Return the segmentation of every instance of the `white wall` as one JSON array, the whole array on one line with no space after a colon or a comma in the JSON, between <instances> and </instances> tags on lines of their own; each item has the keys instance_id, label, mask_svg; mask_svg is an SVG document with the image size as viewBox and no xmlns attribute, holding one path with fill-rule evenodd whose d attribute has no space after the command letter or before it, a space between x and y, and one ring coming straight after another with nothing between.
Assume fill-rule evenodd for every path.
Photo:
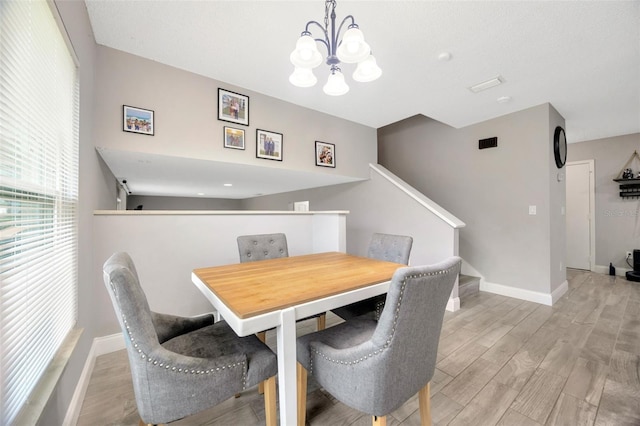
<instances>
[{"instance_id":1,"label":"white wall","mask_svg":"<svg viewBox=\"0 0 640 426\"><path fill-rule=\"evenodd\" d=\"M577 143L569 143L568 148L568 161L575 161L593 159L595 166L595 242L596 250L595 257L596 267L608 274L608 266L611 261L615 267L621 269L632 269L625 261L626 252L636 249L640 249L640 205L638 199L624 199L619 196L619 184L613 181L618 175L635 150L640 152L640 133ZM640 171L640 164L636 162L630 166L636 174Z\"/></svg>"}]
</instances>

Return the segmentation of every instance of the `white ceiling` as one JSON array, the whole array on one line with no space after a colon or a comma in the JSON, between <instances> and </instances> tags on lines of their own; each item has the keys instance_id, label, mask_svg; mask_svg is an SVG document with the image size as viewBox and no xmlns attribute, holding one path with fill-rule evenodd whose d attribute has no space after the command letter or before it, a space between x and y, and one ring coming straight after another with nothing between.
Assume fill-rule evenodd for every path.
<instances>
[{"instance_id":1,"label":"white ceiling","mask_svg":"<svg viewBox=\"0 0 640 426\"><path fill-rule=\"evenodd\" d=\"M143 1L85 0L97 43L375 128L382 127L419 113L458 128L548 102L565 118L568 142L576 142L640 132L640 1L338 1L336 12L339 20L350 14L354 16L383 71L382 78L370 83L357 83L350 78L355 65L343 64L342 68L351 91L342 97L329 97L322 90L329 68L323 64L314 71L319 81L315 87L304 89L292 86L287 79L293 69L288 57L308 20L324 21L324 3L320 0L288 1L225 1L151 0ZM468 87L500 75L506 83L476 94L472 93ZM437 59L443 51L452 54L449 62ZM511 102L498 103L497 98L511 96Z\"/></svg>"},{"instance_id":2,"label":"white ceiling","mask_svg":"<svg viewBox=\"0 0 640 426\"><path fill-rule=\"evenodd\" d=\"M297 171L288 169L256 166L233 163L165 156L129 151L113 150L98 147L99 153L119 181L126 180L127 185L134 195L155 195L185 197L195 197L233 199L242 199L271 194L339 184L357 181L358 179L342 175ZM223 186L230 183L234 186Z\"/></svg>"}]
</instances>

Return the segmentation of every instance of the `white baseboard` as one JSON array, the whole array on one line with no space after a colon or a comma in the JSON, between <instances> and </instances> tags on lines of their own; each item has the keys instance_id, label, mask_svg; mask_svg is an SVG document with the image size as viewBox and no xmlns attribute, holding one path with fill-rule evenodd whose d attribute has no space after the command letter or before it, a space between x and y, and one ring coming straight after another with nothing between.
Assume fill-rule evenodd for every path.
<instances>
[{"instance_id":1,"label":"white baseboard","mask_svg":"<svg viewBox=\"0 0 640 426\"><path fill-rule=\"evenodd\" d=\"M460 310L460 298L458 297L454 297L456 298L451 298L449 299L445 310L453 312Z\"/></svg>"},{"instance_id":2,"label":"white baseboard","mask_svg":"<svg viewBox=\"0 0 640 426\"><path fill-rule=\"evenodd\" d=\"M95 338L89 352L82 372L77 384L68 409L62 424L64 426L71 426L76 425L79 417L83 402L95 364L97 356L117 351L125 348L125 342L121 332L113 335Z\"/></svg>"},{"instance_id":3,"label":"white baseboard","mask_svg":"<svg viewBox=\"0 0 640 426\"><path fill-rule=\"evenodd\" d=\"M568 282L566 279L562 284L551 293L551 305L555 304L568 290Z\"/></svg>"},{"instance_id":4,"label":"white baseboard","mask_svg":"<svg viewBox=\"0 0 640 426\"><path fill-rule=\"evenodd\" d=\"M479 287L480 291L484 291L509 297L525 300L550 306L569 289L567 281L563 283L551 294L544 293L493 283L488 282L481 280Z\"/></svg>"}]
</instances>

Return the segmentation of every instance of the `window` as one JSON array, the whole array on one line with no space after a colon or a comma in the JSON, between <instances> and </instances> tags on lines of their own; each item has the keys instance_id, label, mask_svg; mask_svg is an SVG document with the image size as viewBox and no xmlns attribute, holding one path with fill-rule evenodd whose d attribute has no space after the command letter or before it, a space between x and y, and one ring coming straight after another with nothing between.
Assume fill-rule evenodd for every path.
<instances>
[{"instance_id":1,"label":"window","mask_svg":"<svg viewBox=\"0 0 640 426\"><path fill-rule=\"evenodd\" d=\"M0 1L0 341L0 424L11 424L14 420L68 333L75 326L77 315L77 245L79 88L76 63L57 24L49 3L45 1Z\"/></svg>"}]
</instances>

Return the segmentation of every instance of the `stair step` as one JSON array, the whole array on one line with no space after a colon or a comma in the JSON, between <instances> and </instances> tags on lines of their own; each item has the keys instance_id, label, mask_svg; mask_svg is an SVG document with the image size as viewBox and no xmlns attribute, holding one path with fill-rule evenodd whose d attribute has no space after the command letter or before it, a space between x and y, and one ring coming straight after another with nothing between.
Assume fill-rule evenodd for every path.
<instances>
[{"instance_id":1,"label":"stair step","mask_svg":"<svg viewBox=\"0 0 640 426\"><path fill-rule=\"evenodd\" d=\"M480 277L471 276L460 274L459 277L459 282L458 295L460 299L475 294L479 292Z\"/></svg>"}]
</instances>

